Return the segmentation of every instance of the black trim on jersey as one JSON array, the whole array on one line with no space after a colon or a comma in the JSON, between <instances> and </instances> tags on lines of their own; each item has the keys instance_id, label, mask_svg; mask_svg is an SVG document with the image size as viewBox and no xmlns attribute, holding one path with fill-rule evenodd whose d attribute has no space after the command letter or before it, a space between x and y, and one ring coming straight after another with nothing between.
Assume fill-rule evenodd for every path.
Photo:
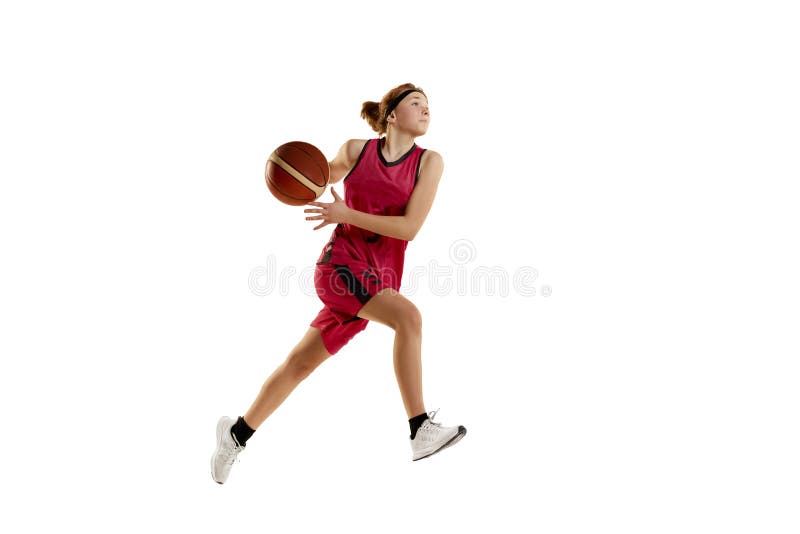
<instances>
[{"instance_id":1,"label":"black trim on jersey","mask_svg":"<svg viewBox=\"0 0 800 534\"><path fill-rule=\"evenodd\" d=\"M341 323L342 325L346 324L359 320L364 320L364 319L358 316L355 316L350 319L348 319L344 321Z\"/></svg>"},{"instance_id":2,"label":"black trim on jersey","mask_svg":"<svg viewBox=\"0 0 800 534\"><path fill-rule=\"evenodd\" d=\"M335 271L346 284L348 289L362 304L366 304L372 296L360 282L347 265L335 265Z\"/></svg>"},{"instance_id":3,"label":"black trim on jersey","mask_svg":"<svg viewBox=\"0 0 800 534\"><path fill-rule=\"evenodd\" d=\"M357 159L357 160L353 166L348 172L346 176L344 177L343 182L347 180L347 179L350 175L355 169L360 161L361 161L363 156L366 151L367 147L369 143L369 140L367 140L362 148L362 149Z\"/></svg>"},{"instance_id":4,"label":"black trim on jersey","mask_svg":"<svg viewBox=\"0 0 800 534\"><path fill-rule=\"evenodd\" d=\"M415 177L415 181L414 183L416 187L420 172L422 158L427 149L423 149L418 161L417 166Z\"/></svg>"},{"instance_id":5,"label":"black trim on jersey","mask_svg":"<svg viewBox=\"0 0 800 534\"><path fill-rule=\"evenodd\" d=\"M387 162L384 157L381 150L382 142L385 142L385 137L379 139L378 143L376 143L378 155L381 161L384 165L388 167L400 164L417 148L417 145L414 143L409 151L407 152L397 160L393 162Z\"/></svg>"}]
</instances>

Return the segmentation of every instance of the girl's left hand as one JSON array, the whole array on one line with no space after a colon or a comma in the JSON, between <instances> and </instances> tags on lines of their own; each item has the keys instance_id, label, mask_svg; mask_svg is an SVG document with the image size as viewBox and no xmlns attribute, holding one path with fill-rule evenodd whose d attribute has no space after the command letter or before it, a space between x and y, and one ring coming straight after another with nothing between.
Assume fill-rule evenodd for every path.
<instances>
[{"instance_id":1,"label":"girl's left hand","mask_svg":"<svg viewBox=\"0 0 800 534\"><path fill-rule=\"evenodd\" d=\"M318 202L309 202L307 205L319 206L315 209L305 209L304 213L319 213L319 215L310 217L306 217L306 220L320 220L324 221L313 229L316 230L332 223L344 223L350 209L346 204L331 186L331 192L334 198L334 202L330 203Z\"/></svg>"}]
</instances>

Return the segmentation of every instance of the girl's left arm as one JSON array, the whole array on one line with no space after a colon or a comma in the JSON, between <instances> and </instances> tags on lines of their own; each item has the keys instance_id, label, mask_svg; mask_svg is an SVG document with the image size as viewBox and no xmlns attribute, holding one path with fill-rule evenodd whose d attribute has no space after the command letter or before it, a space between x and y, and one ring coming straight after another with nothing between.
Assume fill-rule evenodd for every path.
<instances>
[{"instance_id":1,"label":"girl's left arm","mask_svg":"<svg viewBox=\"0 0 800 534\"><path fill-rule=\"evenodd\" d=\"M435 151L427 150L423 156L420 168L419 177L406 207L405 214L401 216L384 216L370 214L348 208L344 222L386 236L393 237L409 241L413 240L421 228L432 206L443 171L443 158Z\"/></svg>"},{"instance_id":2,"label":"girl's left arm","mask_svg":"<svg viewBox=\"0 0 800 534\"><path fill-rule=\"evenodd\" d=\"M401 216L386 216L370 214L349 208L331 186L331 191L335 202L327 203L314 201L307 204L317 207L304 210L305 213L313 213L306 220L323 221L314 230L321 228L329 224L346 223L381 235L409 241L413 240L422 226L432 206L443 171L443 158L436 152L427 150L423 155L417 182L406 206L405 214Z\"/></svg>"}]
</instances>

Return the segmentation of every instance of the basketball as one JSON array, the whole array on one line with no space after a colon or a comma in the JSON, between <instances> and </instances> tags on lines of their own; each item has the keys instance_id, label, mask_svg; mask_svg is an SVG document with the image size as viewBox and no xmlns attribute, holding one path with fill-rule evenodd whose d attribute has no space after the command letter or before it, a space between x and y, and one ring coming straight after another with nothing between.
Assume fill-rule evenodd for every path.
<instances>
[{"instance_id":1,"label":"basketball","mask_svg":"<svg viewBox=\"0 0 800 534\"><path fill-rule=\"evenodd\" d=\"M324 193L329 181L330 171L328 162L324 154L312 144L300 141L294 141L283 144L275 149L269 157L266 165L265 174L266 183L273 196L283 203L294 206L304 205L319 198Z\"/></svg>"}]
</instances>

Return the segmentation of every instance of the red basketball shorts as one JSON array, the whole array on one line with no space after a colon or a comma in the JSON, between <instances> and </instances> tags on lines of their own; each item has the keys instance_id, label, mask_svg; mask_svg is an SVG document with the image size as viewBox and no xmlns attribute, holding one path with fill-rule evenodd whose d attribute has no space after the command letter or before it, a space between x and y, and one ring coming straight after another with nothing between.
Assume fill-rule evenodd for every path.
<instances>
[{"instance_id":1,"label":"red basketball shorts","mask_svg":"<svg viewBox=\"0 0 800 534\"><path fill-rule=\"evenodd\" d=\"M324 306L309 326L320 328L323 343L330 354L335 354L358 333L365 329L369 321L357 316L361 308L376 294L388 286L375 272L369 264L356 260L350 260L346 265L330 263L318 263L315 270L315 289Z\"/></svg>"}]
</instances>

